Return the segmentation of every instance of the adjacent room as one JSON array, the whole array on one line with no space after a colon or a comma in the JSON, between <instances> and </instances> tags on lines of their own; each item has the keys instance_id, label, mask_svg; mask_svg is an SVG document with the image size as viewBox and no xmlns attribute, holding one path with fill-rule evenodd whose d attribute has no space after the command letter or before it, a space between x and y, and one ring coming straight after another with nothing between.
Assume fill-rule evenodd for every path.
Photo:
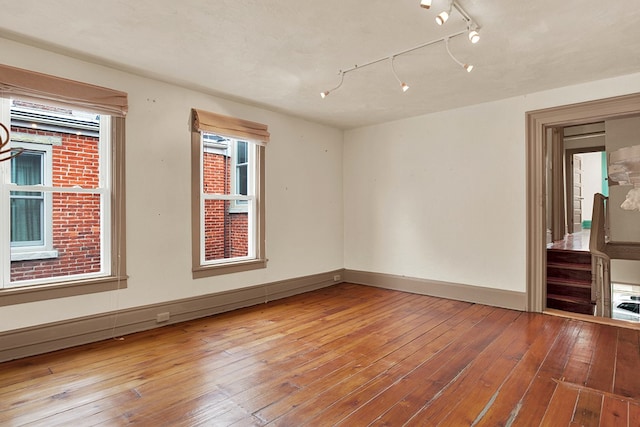
<instances>
[{"instance_id":1,"label":"adjacent room","mask_svg":"<svg viewBox=\"0 0 640 427\"><path fill-rule=\"evenodd\" d=\"M282 1L106 0L101 2L0 0L0 224L0 425L96 425L326 426L380 425L640 425L640 140L640 10L633 0L604 3L591 0L516 2L508 0Z\"/></svg>"}]
</instances>

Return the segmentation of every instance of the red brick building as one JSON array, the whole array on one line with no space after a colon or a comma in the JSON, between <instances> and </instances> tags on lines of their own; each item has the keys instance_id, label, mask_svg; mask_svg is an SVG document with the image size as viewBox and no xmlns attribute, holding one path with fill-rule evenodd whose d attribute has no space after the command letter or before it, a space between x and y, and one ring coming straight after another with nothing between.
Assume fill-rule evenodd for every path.
<instances>
[{"instance_id":1,"label":"red brick building","mask_svg":"<svg viewBox=\"0 0 640 427\"><path fill-rule=\"evenodd\" d=\"M101 272L101 195L73 192L11 192L12 227L11 232L12 261L11 266L11 282ZM12 159L12 182L22 185L39 184L48 187L95 189L99 187L99 123L96 117L77 119L70 110L55 109L55 114L28 108L22 111L12 109L12 124L11 129L12 147L25 149L24 154ZM32 182L20 182L20 168L37 168L39 163L40 170L25 172L31 175ZM22 198L31 200L17 200Z\"/></svg>"},{"instance_id":2,"label":"red brick building","mask_svg":"<svg viewBox=\"0 0 640 427\"><path fill-rule=\"evenodd\" d=\"M205 261L248 256L248 218L247 207L227 200L205 200ZM214 194L232 194L235 182L239 179L236 173L237 168L234 164L232 153L238 152L233 145L235 141L225 141L226 148L214 150L205 150L203 156L203 184L205 193Z\"/></svg>"}]
</instances>

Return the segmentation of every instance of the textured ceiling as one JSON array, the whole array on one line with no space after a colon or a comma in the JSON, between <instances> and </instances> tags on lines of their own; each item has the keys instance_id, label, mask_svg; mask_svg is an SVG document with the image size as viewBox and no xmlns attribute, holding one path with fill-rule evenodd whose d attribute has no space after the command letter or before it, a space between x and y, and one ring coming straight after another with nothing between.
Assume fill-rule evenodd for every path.
<instances>
[{"instance_id":1,"label":"textured ceiling","mask_svg":"<svg viewBox=\"0 0 640 427\"><path fill-rule=\"evenodd\" d=\"M598 1L594 0L457 0L481 26L481 41L473 46L464 35L451 40L451 51L456 57L475 66L473 73L467 73L448 57L443 42L397 57L394 62L397 73L411 88L403 94L387 60L346 74L342 87L323 100L318 94L339 84L338 72L465 29L463 20L454 12L446 26L438 27L433 20L447 0L434 0L431 10L420 9L418 0L328 0L316 1L286 0L179 0L55 0L0 0L0 36L47 48L128 71L342 128L351 128L640 71L640 8L637 0Z\"/></svg>"}]
</instances>

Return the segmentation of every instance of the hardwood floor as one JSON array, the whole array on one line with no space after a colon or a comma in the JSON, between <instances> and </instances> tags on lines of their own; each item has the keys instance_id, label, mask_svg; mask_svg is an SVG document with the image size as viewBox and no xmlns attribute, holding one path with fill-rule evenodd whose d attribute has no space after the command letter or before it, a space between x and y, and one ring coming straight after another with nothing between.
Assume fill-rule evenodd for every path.
<instances>
[{"instance_id":1,"label":"hardwood floor","mask_svg":"<svg viewBox=\"0 0 640 427\"><path fill-rule=\"evenodd\" d=\"M241 310L80 347L0 364L0 426L116 426L132 424L155 426L336 426L433 426L540 426L640 426L640 331L544 315L526 313L351 284L341 284L329 288Z\"/></svg>"},{"instance_id":2,"label":"hardwood floor","mask_svg":"<svg viewBox=\"0 0 640 427\"><path fill-rule=\"evenodd\" d=\"M547 244L547 249L573 250L574 251L589 251L589 244L591 229L583 229L583 230L569 234L565 235L564 239L551 243Z\"/></svg>"}]
</instances>

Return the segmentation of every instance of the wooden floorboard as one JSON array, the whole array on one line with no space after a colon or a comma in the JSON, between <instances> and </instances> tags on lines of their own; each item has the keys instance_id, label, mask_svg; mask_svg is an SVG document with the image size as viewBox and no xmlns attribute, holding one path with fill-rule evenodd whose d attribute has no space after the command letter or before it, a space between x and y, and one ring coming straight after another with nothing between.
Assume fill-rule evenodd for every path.
<instances>
[{"instance_id":1,"label":"wooden floorboard","mask_svg":"<svg viewBox=\"0 0 640 427\"><path fill-rule=\"evenodd\" d=\"M527 313L352 284L341 284L270 303L109 340L0 364L0 426L119 426L133 424L155 426L459 426L640 426L640 331L539 314Z\"/></svg>"}]
</instances>

